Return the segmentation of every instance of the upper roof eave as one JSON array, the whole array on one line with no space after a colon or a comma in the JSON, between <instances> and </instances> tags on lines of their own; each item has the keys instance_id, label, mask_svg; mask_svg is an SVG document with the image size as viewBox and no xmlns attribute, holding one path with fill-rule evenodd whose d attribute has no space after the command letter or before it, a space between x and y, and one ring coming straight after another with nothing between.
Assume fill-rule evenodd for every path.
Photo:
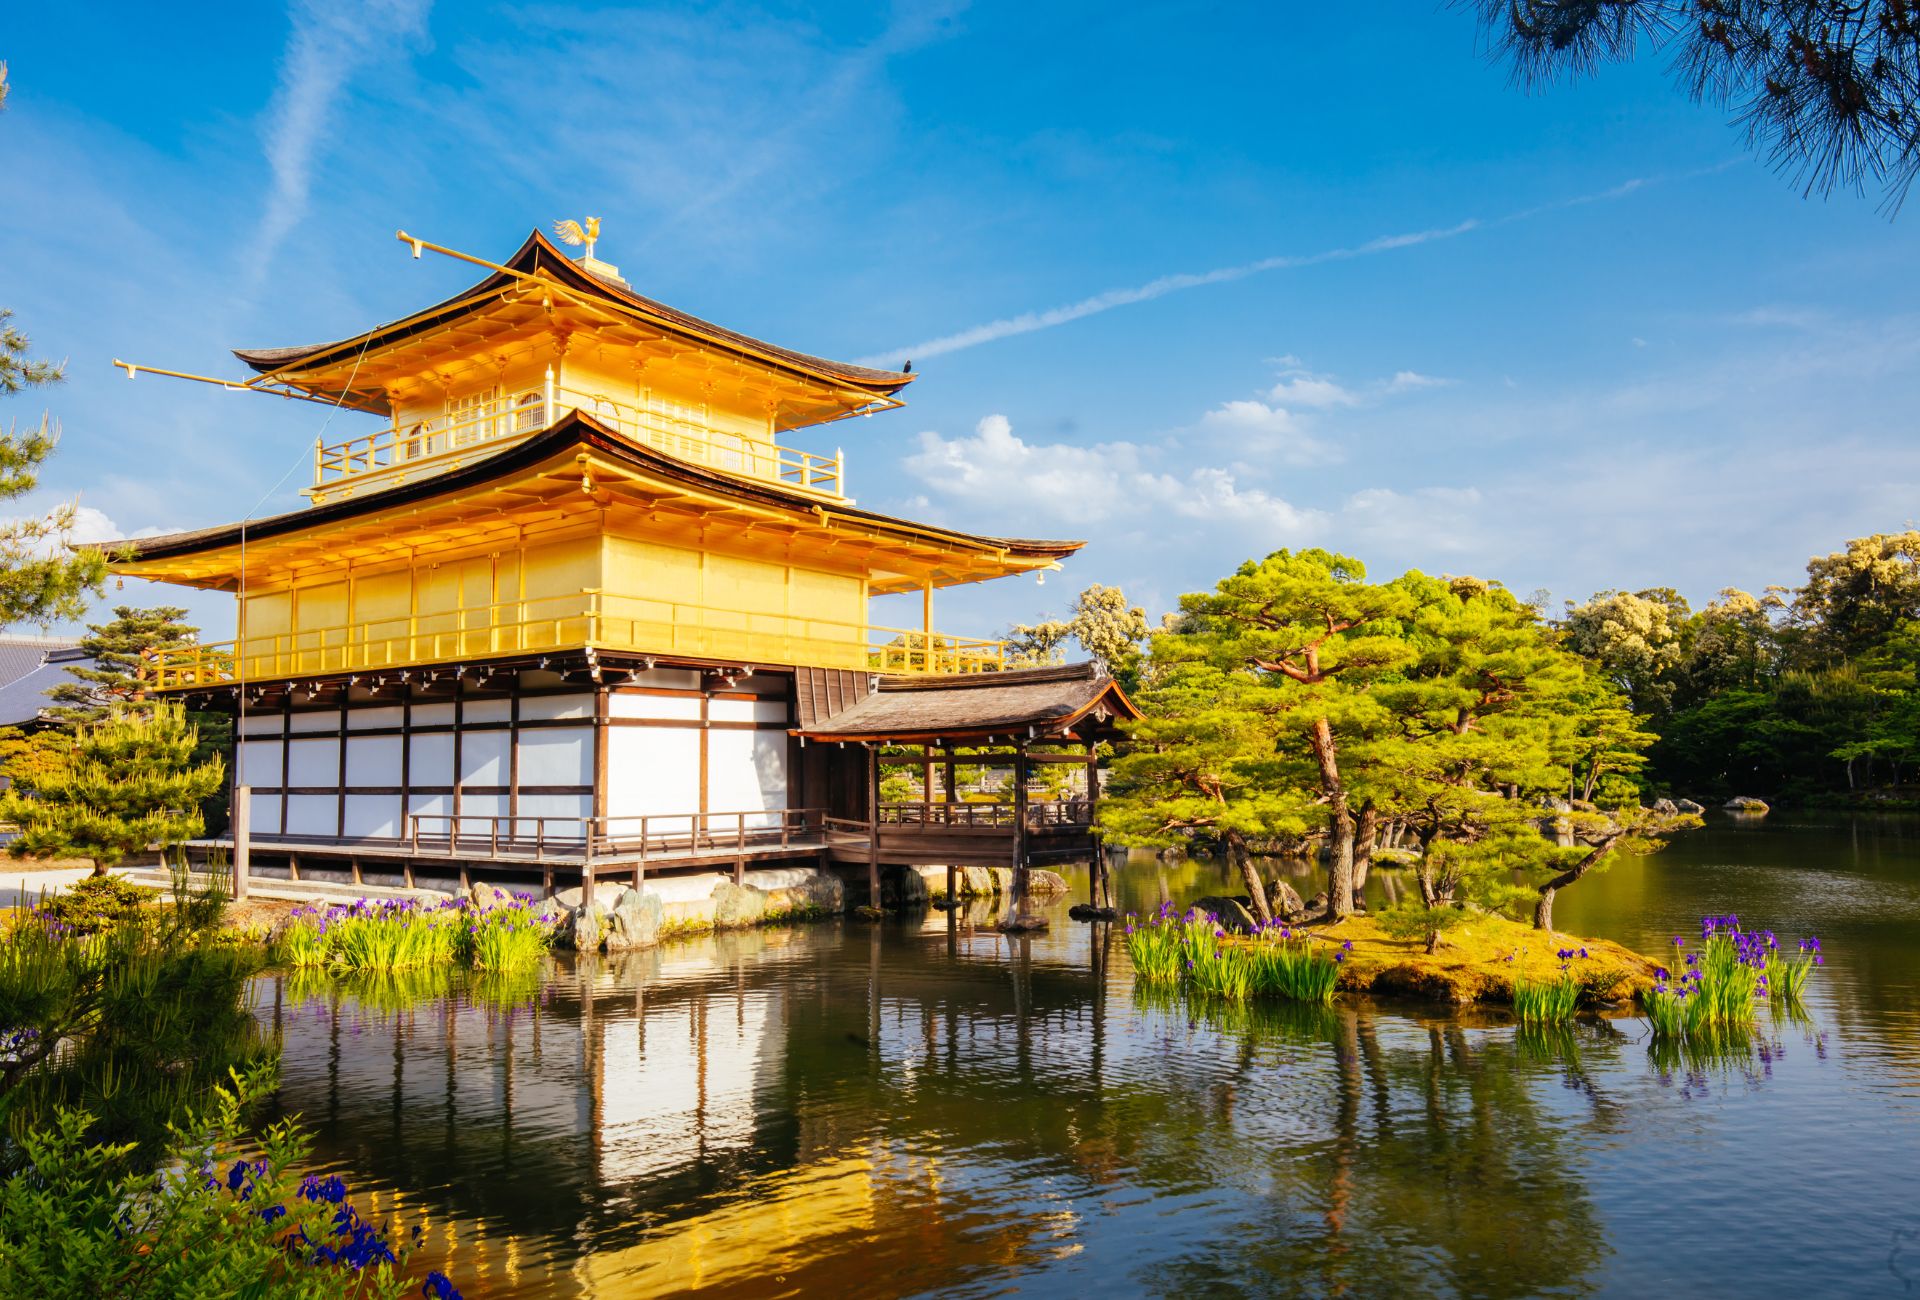
<instances>
[{"instance_id":1,"label":"upper roof eave","mask_svg":"<svg viewBox=\"0 0 1920 1300\"><path fill-rule=\"evenodd\" d=\"M866 390L882 397L895 393L916 378L911 373L882 370L838 362L774 345L712 323L590 274L535 228L503 267L526 275L542 270L576 291L600 297L652 318L665 329L700 340L746 358L798 373L814 381ZM270 374L306 367L331 355L398 339L438 323L440 319L473 310L473 298L507 286L515 278L496 270L476 284L442 302L348 338L313 345L235 349L234 355L259 373Z\"/></svg>"},{"instance_id":2,"label":"upper roof eave","mask_svg":"<svg viewBox=\"0 0 1920 1300\"><path fill-rule=\"evenodd\" d=\"M747 503L796 510L982 551L1002 551L1025 560L1045 562L1063 560L1083 548L1084 541L1004 538L967 534L829 502L773 482L747 479L696 465L643 445L575 410L548 429L506 449L455 470L331 502L263 518L160 536L102 543L103 548L122 548L131 555L125 563L131 572L142 561L182 557L239 544L243 527L248 541L255 542L430 499L486 483L530 467L578 445L598 450L646 473Z\"/></svg>"}]
</instances>

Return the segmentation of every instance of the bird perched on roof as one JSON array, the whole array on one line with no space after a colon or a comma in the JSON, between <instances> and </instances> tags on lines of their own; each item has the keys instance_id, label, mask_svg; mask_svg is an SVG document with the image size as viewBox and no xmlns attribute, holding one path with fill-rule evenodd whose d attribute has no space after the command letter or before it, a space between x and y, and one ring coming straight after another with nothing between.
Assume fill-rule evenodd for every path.
<instances>
[{"instance_id":1,"label":"bird perched on roof","mask_svg":"<svg viewBox=\"0 0 1920 1300\"><path fill-rule=\"evenodd\" d=\"M553 227L556 235L564 242L573 246L584 245L586 257L590 259L594 256L594 248L599 232L600 218L588 216L584 225L571 219L563 219L556 222Z\"/></svg>"}]
</instances>

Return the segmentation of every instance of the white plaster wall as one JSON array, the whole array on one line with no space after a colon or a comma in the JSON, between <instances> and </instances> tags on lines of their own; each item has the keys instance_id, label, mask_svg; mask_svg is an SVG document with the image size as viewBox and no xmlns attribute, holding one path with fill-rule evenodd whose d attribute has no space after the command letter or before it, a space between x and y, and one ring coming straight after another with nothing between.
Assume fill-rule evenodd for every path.
<instances>
[{"instance_id":1,"label":"white plaster wall","mask_svg":"<svg viewBox=\"0 0 1920 1300\"><path fill-rule=\"evenodd\" d=\"M400 815L401 801L398 795L347 795L345 801L345 833L350 838L398 838L402 833Z\"/></svg>"},{"instance_id":2,"label":"white plaster wall","mask_svg":"<svg viewBox=\"0 0 1920 1300\"><path fill-rule=\"evenodd\" d=\"M399 706L368 707L363 705L357 705L348 711L348 730L400 728L405 722L404 710Z\"/></svg>"},{"instance_id":3,"label":"white plaster wall","mask_svg":"<svg viewBox=\"0 0 1920 1300\"><path fill-rule=\"evenodd\" d=\"M245 740L240 743L239 784L255 786L276 787L282 786L282 740L276 738L268 740Z\"/></svg>"},{"instance_id":4,"label":"white plaster wall","mask_svg":"<svg viewBox=\"0 0 1920 1300\"><path fill-rule=\"evenodd\" d=\"M521 720L590 719L594 716L592 694L574 695L533 696L522 699L519 714Z\"/></svg>"},{"instance_id":5,"label":"white plaster wall","mask_svg":"<svg viewBox=\"0 0 1920 1300\"><path fill-rule=\"evenodd\" d=\"M347 742L347 786L397 786L402 784L402 739L396 735L375 737L350 737Z\"/></svg>"},{"instance_id":6,"label":"white plaster wall","mask_svg":"<svg viewBox=\"0 0 1920 1300\"><path fill-rule=\"evenodd\" d=\"M658 696L627 692L616 692L609 699L609 717L695 721L699 720L701 700L687 696Z\"/></svg>"},{"instance_id":7,"label":"white plaster wall","mask_svg":"<svg viewBox=\"0 0 1920 1300\"><path fill-rule=\"evenodd\" d=\"M778 810L787 807L786 738L784 732L716 730L708 732L708 809L714 812L751 812ZM779 824L776 817L749 819L748 828Z\"/></svg>"},{"instance_id":8,"label":"white plaster wall","mask_svg":"<svg viewBox=\"0 0 1920 1300\"><path fill-rule=\"evenodd\" d=\"M504 786L509 784L510 770L509 749L510 733L502 731L464 733L461 738L460 761L460 779L462 784L493 785Z\"/></svg>"},{"instance_id":9,"label":"white plaster wall","mask_svg":"<svg viewBox=\"0 0 1920 1300\"><path fill-rule=\"evenodd\" d=\"M332 837L337 833L338 797L331 795L293 795L287 797L287 834Z\"/></svg>"},{"instance_id":10,"label":"white plaster wall","mask_svg":"<svg viewBox=\"0 0 1920 1300\"><path fill-rule=\"evenodd\" d=\"M246 736L267 735L278 736L282 734L283 717L276 712L266 714L250 714L240 721L239 733Z\"/></svg>"},{"instance_id":11,"label":"white plaster wall","mask_svg":"<svg viewBox=\"0 0 1920 1300\"><path fill-rule=\"evenodd\" d=\"M591 727L569 728L522 730L519 735L519 782L521 787L545 785L591 785L593 780L593 732Z\"/></svg>"},{"instance_id":12,"label":"white plaster wall","mask_svg":"<svg viewBox=\"0 0 1920 1300\"><path fill-rule=\"evenodd\" d=\"M293 739L289 744L287 761L288 769L286 784L297 787L301 786L337 788L339 784L339 739L331 737L323 738Z\"/></svg>"},{"instance_id":13,"label":"white plaster wall","mask_svg":"<svg viewBox=\"0 0 1920 1300\"><path fill-rule=\"evenodd\" d=\"M449 786L454 784L454 737L449 733L414 734L410 739L408 785Z\"/></svg>"},{"instance_id":14,"label":"white plaster wall","mask_svg":"<svg viewBox=\"0 0 1920 1300\"><path fill-rule=\"evenodd\" d=\"M608 729L608 815L622 817L648 814L691 813L699 807L699 732L691 729L640 727L614 727ZM627 833L638 833L636 824Z\"/></svg>"}]
</instances>

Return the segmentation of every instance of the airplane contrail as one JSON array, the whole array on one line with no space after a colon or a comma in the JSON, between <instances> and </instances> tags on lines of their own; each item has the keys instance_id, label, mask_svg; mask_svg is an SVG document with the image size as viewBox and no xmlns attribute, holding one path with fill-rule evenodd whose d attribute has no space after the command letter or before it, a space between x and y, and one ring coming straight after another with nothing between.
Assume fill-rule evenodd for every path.
<instances>
[{"instance_id":1,"label":"airplane contrail","mask_svg":"<svg viewBox=\"0 0 1920 1300\"><path fill-rule=\"evenodd\" d=\"M1634 178L1600 191L1547 202L1490 219L1469 218L1454 225L1378 237L1361 244L1305 254L1281 255L1207 271L1166 275L1137 286L1112 289L1064 306L1019 314L860 359L856 364L885 367L953 352L1010 337L1045 330L1118 308L1138 304L1190 289L1240 280L1269 272L1354 259L1450 239L1484 228L1504 225L1572 207L1624 198L1664 179L1685 179L1727 169L1738 159L1667 178Z\"/></svg>"}]
</instances>

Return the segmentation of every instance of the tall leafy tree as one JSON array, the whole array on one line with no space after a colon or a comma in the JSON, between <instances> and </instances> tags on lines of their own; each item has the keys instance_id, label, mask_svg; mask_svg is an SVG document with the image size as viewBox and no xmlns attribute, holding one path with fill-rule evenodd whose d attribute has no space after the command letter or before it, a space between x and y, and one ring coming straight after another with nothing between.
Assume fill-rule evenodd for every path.
<instances>
[{"instance_id":1,"label":"tall leafy tree","mask_svg":"<svg viewBox=\"0 0 1920 1300\"><path fill-rule=\"evenodd\" d=\"M1727 110L1747 132L1749 146L1804 183L1808 193L1872 185L1882 188L1890 208L1898 208L1920 167L1920 7L1907 0L1456 0L1478 10L1490 46L1511 65L1517 81L1529 88L1649 54L1666 57L1674 78L1691 98Z\"/></svg>"},{"instance_id":2,"label":"tall leafy tree","mask_svg":"<svg viewBox=\"0 0 1920 1300\"><path fill-rule=\"evenodd\" d=\"M1093 583L1076 597L1067 619L1044 618L1036 624L1013 626L1008 633L1011 662L1018 666L1039 666L1063 662L1067 641L1075 640L1129 691L1138 685L1142 647L1151 629L1144 607L1130 604L1120 588Z\"/></svg>"},{"instance_id":3,"label":"tall leafy tree","mask_svg":"<svg viewBox=\"0 0 1920 1300\"><path fill-rule=\"evenodd\" d=\"M69 760L24 777L16 766L14 785L0 795L0 819L16 824L20 833L7 847L16 856L82 856L92 858L100 875L128 855L149 847L166 848L199 836L205 827L200 805L224 785L225 765L219 758L196 762L199 734L178 702L160 701L137 709L121 707L102 721L79 728Z\"/></svg>"}]
</instances>

